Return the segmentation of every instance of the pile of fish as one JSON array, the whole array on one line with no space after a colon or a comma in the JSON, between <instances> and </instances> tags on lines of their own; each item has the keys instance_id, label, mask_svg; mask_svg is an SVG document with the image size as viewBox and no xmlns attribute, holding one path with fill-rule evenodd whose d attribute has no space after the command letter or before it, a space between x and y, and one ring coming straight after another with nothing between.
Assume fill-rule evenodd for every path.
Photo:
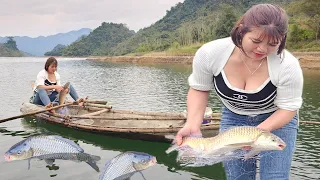
<instances>
[{"instance_id":1,"label":"pile of fish","mask_svg":"<svg viewBox=\"0 0 320 180\"><path fill-rule=\"evenodd\" d=\"M98 172L100 172L99 168L96 163L98 161L101 159L99 156L92 155L85 153L83 149L77 144L73 141L59 136L48 136L41 135L37 136L31 136L21 141L14 145L5 153L4 157L6 161L24 160L28 160L28 169L30 169L30 163L31 159L40 159L45 161L48 165L52 165L56 159L65 160L69 160L79 162L85 162ZM123 180L129 178L135 174L139 171L143 178L145 179L141 171L142 171L158 163L155 157L146 153L140 152L135 152L127 151L129 152L124 152L118 155L107 162L103 171L100 175L99 180Z\"/></svg>"},{"instance_id":2,"label":"pile of fish","mask_svg":"<svg viewBox=\"0 0 320 180\"><path fill-rule=\"evenodd\" d=\"M285 142L280 138L270 132L262 130L258 128L250 126L233 127L220 133L216 136L208 138L198 137L184 137L181 145L174 144L167 149L166 153L170 153L174 151L178 151L177 162L185 166L201 166L212 165L223 161L235 159L246 159L254 157L263 151L278 150L283 150L286 146ZM43 135L31 136L21 141L14 145L5 153L4 157L6 161L23 160L28 160L28 169L30 169L30 159L43 159L47 164L52 165L56 159L65 160L69 160L79 162L85 162L98 172L100 172L99 168L96 163L101 157L85 153L80 146L73 141L59 136ZM99 180L124 180L129 178L136 173L140 173L145 180L142 170L144 170L157 164L156 157L146 153L142 152L127 151L119 154L106 163L103 172L99 175Z\"/></svg>"},{"instance_id":3,"label":"pile of fish","mask_svg":"<svg viewBox=\"0 0 320 180\"><path fill-rule=\"evenodd\" d=\"M252 126L240 126L238 127L233 127L227 130L220 133L216 136L208 138L198 137L192 137L192 136L183 138L183 141L181 145L174 144L167 149L166 154L170 153L173 151L178 151L177 162L184 166L201 166L212 165L224 161L235 159L245 159L251 158L257 155L262 151L277 150L283 150L286 146L285 142L277 136L271 133Z\"/></svg>"}]
</instances>

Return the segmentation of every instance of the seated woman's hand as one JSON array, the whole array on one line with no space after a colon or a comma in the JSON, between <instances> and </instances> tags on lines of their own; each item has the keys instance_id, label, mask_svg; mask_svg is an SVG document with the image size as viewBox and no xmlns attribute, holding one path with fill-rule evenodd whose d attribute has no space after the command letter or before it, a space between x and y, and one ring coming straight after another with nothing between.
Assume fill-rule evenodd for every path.
<instances>
[{"instance_id":1,"label":"seated woman's hand","mask_svg":"<svg viewBox=\"0 0 320 180\"><path fill-rule=\"evenodd\" d=\"M57 85L55 85L54 88L57 92L59 92L63 90L65 89L61 86Z\"/></svg>"}]
</instances>

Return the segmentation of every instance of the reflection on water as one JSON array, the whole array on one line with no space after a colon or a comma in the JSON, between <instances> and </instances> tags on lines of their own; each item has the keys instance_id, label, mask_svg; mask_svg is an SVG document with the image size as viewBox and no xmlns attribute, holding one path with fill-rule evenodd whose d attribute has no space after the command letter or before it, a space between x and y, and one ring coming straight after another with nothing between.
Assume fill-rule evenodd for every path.
<instances>
[{"instance_id":1,"label":"reflection on water","mask_svg":"<svg viewBox=\"0 0 320 180\"><path fill-rule=\"evenodd\" d=\"M69 81L73 84L81 97L87 96L91 99L101 99L110 101L115 109L129 109L147 111L184 111L186 107L186 94L188 89L187 78L191 71L191 66L169 65L147 65L117 64L86 61L82 59L71 60L67 59L58 59L59 63L58 70L62 79L62 83ZM149 153L157 157L158 165L146 170L144 174L147 179L161 180L166 179L210 179L221 180L226 179L221 164L208 167L194 168L180 167L175 161L176 154L164 154L170 144L126 139L78 131L29 118L24 118L0 124L0 154L4 154L13 144L31 135L44 134L56 134L73 140L81 146L88 153L101 156L98 166L102 169L107 160L124 151L140 151ZM8 117L20 114L19 109L22 102L27 101L32 93L29 82L35 80L36 74L44 67L45 58L0 58L0 68L4 72L0 74L0 86L5 95L0 102L0 118ZM48 166L43 161L31 160L31 169L27 171L27 161L5 162L0 159L0 173L1 179L43 179L47 178L62 179L98 179L99 174L92 170L84 163L80 163L57 160L53 166ZM319 126L301 124L297 144L297 150L293 159L291 179L316 179L320 177L320 153L319 143L320 139ZM318 82L320 73L313 71L305 71L304 103L300 113L301 119L319 121L320 115L319 92L320 86ZM211 93L209 104L215 111L219 111L220 103L214 93ZM140 175L132 176L132 180L141 179Z\"/></svg>"}]
</instances>

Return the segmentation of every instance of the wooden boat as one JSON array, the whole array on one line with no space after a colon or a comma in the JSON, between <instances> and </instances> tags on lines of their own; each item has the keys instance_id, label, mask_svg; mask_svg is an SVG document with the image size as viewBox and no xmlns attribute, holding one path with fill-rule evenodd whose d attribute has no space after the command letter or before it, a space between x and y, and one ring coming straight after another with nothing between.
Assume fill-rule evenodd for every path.
<instances>
[{"instance_id":1,"label":"wooden boat","mask_svg":"<svg viewBox=\"0 0 320 180\"><path fill-rule=\"evenodd\" d=\"M106 101L86 101L83 108L77 105L69 105L63 114L59 111L52 113L47 111L33 115L39 120L56 124L79 130L112 135L128 138L157 141L171 141L175 134L182 128L186 121L186 117L183 113L173 112L146 112L127 110L116 110L103 103ZM211 118L205 118L207 124L202 124L201 129L203 136L213 136L217 134L219 127L220 113L212 113ZM20 111L24 114L44 109L45 107L29 103L23 103Z\"/></svg>"}]
</instances>

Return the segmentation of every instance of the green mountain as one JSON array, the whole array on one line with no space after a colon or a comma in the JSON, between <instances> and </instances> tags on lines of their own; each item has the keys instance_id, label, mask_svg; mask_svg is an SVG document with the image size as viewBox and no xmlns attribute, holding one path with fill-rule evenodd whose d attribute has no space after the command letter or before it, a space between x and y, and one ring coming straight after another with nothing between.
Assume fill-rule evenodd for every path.
<instances>
[{"instance_id":1,"label":"green mountain","mask_svg":"<svg viewBox=\"0 0 320 180\"><path fill-rule=\"evenodd\" d=\"M25 56L25 53L20 51L17 47L16 43L17 42L13 40L13 37L7 37L7 39L8 39L6 43L0 43L0 57L18 57Z\"/></svg>"},{"instance_id":2,"label":"green mountain","mask_svg":"<svg viewBox=\"0 0 320 180\"><path fill-rule=\"evenodd\" d=\"M107 23L103 22L99 27L95 29L87 36L83 37L77 41L68 46L63 50L62 55L67 56L80 56L101 55L108 55L112 47L116 46L117 44L122 42L126 40L135 34L134 31L130 30L123 24Z\"/></svg>"},{"instance_id":3,"label":"green mountain","mask_svg":"<svg viewBox=\"0 0 320 180\"><path fill-rule=\"evenodd\" d=\"M44 54L46 56L61 56L63 52L63 51L66 47L65 45L59 44L55 46L52 51L49 51Z\"/></svg>"},{"instance_id":4,"label":"green mountain","mask_svg":"<svg viewBox=\"0 0 320 180\"><path fill-rule=\"evenodd\" d=\"M288 39L287 47L292 49L305 50L320 50L318 37L320 36L320 14L319 1L307 0L212 0L186 0L182 3L178 3L166 12L165 16L150 26L140 30L136 33L130 30L122 24L104 23L87 36L65 48L62 54L68 56L68 55L77 56L102 55L113 56L124 55L133 53L140 54L151 52L184 52L193 54L202 44L218 38L227 37L239 17L249 8L254 4L265 3L270 3L277 4L289 12L290 17Z\"/></svg>"},{"instance_id":5,"label":"green mountain","mask_svg":"<svg viewBox=\"0 0 320 180\"><path fill-rule=\"evenodd\" d=\"M284 5L294 0L250 0L252 1L244 0L186 0L182 3L178 3L168 11L165 16L154 24L137 32L134 36L112 49L112 55L121 55L135 52L139 52L162 51L174 46L183 46L198 43L202 44L202 43L207 42L216 38L228 36L231 29L238 18L242 14L250 7L254 4L271 2Z\"/></svg>"}]
</instances>

